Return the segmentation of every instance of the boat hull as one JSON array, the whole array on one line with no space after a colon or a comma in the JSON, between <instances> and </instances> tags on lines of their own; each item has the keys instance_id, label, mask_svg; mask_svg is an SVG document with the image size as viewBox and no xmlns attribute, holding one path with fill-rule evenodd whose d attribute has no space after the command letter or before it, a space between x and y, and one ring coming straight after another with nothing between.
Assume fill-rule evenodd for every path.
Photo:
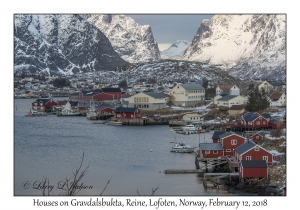
<instances>
[{"instance_id":1,"label":"boat hull","mask_svg":"<svg viewBox=\"0 0 300 210\"><path fill-rule=\"evenodd\" d=\"M179 153L194 153L196 148L192 148L194 149L173 149L169 150L172 152Z\"/></svg>"},{"instance_id":2,"label":"boat hull","mask_svg":"<svg viewBox=\"0 0 300 210\"><path fill-rule=\"evenodd\" d=\"M108 125L122 125L122 122L118 121L110 121L109 120Z\"/></svg>"}]
</instances>

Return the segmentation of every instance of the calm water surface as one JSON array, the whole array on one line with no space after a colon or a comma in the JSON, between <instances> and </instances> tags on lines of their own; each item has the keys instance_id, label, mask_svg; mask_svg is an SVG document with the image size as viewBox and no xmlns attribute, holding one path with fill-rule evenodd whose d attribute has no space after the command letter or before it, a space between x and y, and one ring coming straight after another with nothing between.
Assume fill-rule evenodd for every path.
<instances>
[{"instance_id":1,"label":"calm water surface","mask_svg":"<svg viewBox=\"0 0 300 210\"><path fill-rule=\"evenodd\" d=\"M83 189L78 195L100 195L109 179L110 182L103 195L115 196L122 195L131 196L143 195L150 195L153 188L159 187L154 195L193 195L227 195L226 191L213 189L204 190L202 183L202 178L194 174L163 174L164 169L195 169L194 154L181 154L168 152L175 135L177 141L184 141L188 144L196 146L199 142L199 135L181 135L170 132L170 127L165 125L153 126L114 126L102 124L95 124L83 117L58 117L54 115L43 117L25 117L34 99L15 99L14 128L14 195L41 195L40 191L31 187L46 177L50 180L49 185L55 186L50 195L57 195L63 191L57 189L58 183L66 178L71 178L72 174L79 165L84 151L85 157L83 167L89 166L86 176L82 179L82 183L87 186L93 186L93 189ZM210 140L211 134L206 134L206 140ZM202 143L205 136L200 136Z\"/></svg>"}]
</instances>

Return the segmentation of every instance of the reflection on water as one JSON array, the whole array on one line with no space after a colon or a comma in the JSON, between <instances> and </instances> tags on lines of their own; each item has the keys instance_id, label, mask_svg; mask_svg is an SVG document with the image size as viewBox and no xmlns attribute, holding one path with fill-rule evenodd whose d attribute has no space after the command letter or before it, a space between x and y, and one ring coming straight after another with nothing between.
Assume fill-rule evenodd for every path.
<instances>
[{"instance_id":1,"label":"reflection on water","mask_svg":"<svg viewBox=\"0 0 300 210\"><path fill-rule=\"evenodd\" d=\"M66 178L71 178L74 171L79 166L83 151L85 155L83 167L89 166L88 172L81 182L88 186L93 186L93 189L83 189L78 195L99 195L109 180L111 180L103 195L119 195L136 196L138 191L140 195L150 195L153 188L160 187L154 195L227 195L226 191L204 190L200 177L195 174L164 174L164 169L194 169L194 154L182 154L168 152L171 146L170 142L174 141L174 135L168 126L114 126L102 124L95 124L83 117L57 117L53 115L45 117L23 117L28 111L34 99L15 99L15 105L19 108L15 110L14 129L14 195L41 195L40 191L32 188L33 182L40 181L46 177L50 180L50 185L54 185L51 195L57 195L62 191L57 189L58 183ZM199 135L185 135L175 134L178 141L184 141L188 144L196 146L199 142ZM210 139L211 134L206 134L205 140ZM30 183L31 187L24 187L24 183ZM200 136L203 143L204 136Z\"/></svg>"}]
</instances>

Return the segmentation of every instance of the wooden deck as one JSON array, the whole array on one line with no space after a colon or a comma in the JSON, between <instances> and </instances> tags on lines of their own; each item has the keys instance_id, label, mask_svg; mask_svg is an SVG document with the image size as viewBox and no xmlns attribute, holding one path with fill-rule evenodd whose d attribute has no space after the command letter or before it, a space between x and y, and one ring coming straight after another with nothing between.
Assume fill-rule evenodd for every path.
<instances>
[{"instance_id":1,"label":"wooden deck","mask_svg":"<svg viewBox=\"0 0 300 210\"><path fill-rule=\"evenodd\" d=\"M201 170L197 169L167 169L163 172L165 172L165 174L176 174L191 173L198 173L202 174L205 173Z\"/></svg>"}]
</instances>

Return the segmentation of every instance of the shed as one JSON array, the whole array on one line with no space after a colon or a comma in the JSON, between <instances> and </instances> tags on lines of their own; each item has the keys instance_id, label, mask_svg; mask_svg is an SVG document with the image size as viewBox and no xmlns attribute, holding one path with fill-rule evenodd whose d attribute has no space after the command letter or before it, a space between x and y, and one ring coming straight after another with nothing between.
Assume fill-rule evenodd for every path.
<instances>
[{"instance_id":1,"label":"shed","mask_svg":"<svg viewBox=\"0 0 300 210\"><path fill-rule=\"evenodd\" d=\"M265 160L242 160L240 164L239 171L239 176L242 178L267 178L268 176L268 168L267 164Z\"/></svg>"}]
</instances>

